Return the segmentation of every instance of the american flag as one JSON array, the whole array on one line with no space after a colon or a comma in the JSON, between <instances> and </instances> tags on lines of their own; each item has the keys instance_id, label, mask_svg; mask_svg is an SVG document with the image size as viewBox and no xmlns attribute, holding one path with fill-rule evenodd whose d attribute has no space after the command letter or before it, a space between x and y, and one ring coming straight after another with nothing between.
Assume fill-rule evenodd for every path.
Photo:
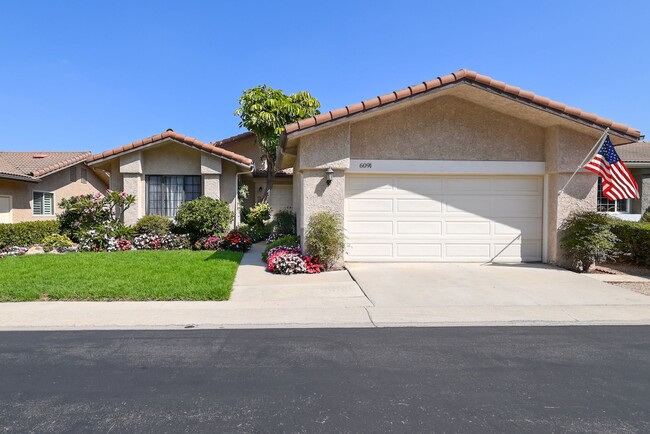
<instances>
[{"instance_id":1,"label":"american flag","mask_svg":"<svg viewBox=\"0 0 650 434\"><path fill-rule=\"evenodd\" d=\"M607 135L599 151L583 168L602 176L602 183L603 195L611 200L615 200L631 198L639 198L638 184L616 152L608 135Z\"/></svg>"}]
</instances>

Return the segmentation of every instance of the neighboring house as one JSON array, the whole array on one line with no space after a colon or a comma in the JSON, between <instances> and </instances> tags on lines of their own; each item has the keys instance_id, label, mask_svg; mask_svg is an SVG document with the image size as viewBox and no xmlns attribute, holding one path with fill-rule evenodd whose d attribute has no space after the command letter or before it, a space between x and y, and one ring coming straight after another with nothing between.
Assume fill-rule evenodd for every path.
<instances>
[{"instance_id":1,"label":"neighboring house","mask_svg":"<svg viewBox=\"0 0 650 434\"><path fill-rule=\"evenodd\" d=\"M61 211L58 205L61 199L77 195L100 192L104 193L107 187L107 179L105 175L88 168L85 162L91 152L0 152L0 223L16 223L26 221L55 219L57 213Z\"/></svg>"},{"instance_id":2,"label":"neighboring house","mask_svg":"<svg viewBox=\"0 0 650 434\"><path fill-rule=\"evenodd\" d=\"M598 196L597 211L610 213L621 219L633 221L638 221L645 211L649 210L650 206L650 143L646 142L639 142L618 146L616 149L620 157L625 163L639 185L640 195L640 199L629 199L614 201L609 200L602 195L601 183L599 179L598 186Z\"/></svg>"},{"instance_id":3,"label":"neighboring house","mask_svg":"<svg viewBox=\"0 0 650 434\"><path fill-rule=\"evenodd\" d=\"M89 157L87 161L90 167L103 171L110 177L109 185L112 190L120 190L136 196L136 202L124 213L124 224L132 225L145 215L156 214L173 218L179 206L183 203L203 195L227 202L234 213L237 209L238 178L253 171L254 167L251 159L225 149L182 135L170 129L165 132L142 140Z\"/></svg>"},{"instance_id":4,"label":"neighboring house","mask_svg":"<svg viewBox=\"0 0 650 434\"><path fill-rule=\"evenodd\" d=\"M240 204L244 207L249 208L260 201L265 190L267 173L266 164L262 159L260 150L253 133L247 132L242 134L210 144L251 158L256 167L255 171L241 177L241 181L247 185L249 190L249 195L247 199ZM293 193L292 168L277 171L274 184L268 200L269 205L273 213L283 210L292 210L293 204Z\"/></svg>"},{"instance_id":5,"label":"neighboring house","mask_svg":"<svg viewBox=\"0 0 650 434\"><path fill-rule=\"evenodd\" d=\"M345 261L438 261L513 262L526 261L563 262L559 246L558 229L570 212L578 209L597 210L597 176L582 169L560 195L560 191L607 126L614 145L637 142L642 134L637 130L467 70L458 72L287 125L281 141L279 169L293 168L293 209L297 214L299 233L303 235L311 214L320 211L334 212L343 218L346 240Z\"/></svg>"}]
</instances>

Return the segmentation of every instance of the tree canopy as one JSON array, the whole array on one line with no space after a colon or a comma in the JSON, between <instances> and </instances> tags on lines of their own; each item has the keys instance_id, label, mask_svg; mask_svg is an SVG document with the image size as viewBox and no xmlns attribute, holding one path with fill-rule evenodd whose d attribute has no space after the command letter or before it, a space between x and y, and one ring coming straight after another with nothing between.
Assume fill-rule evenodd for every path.
<instances>
[{"instance_id":1,"label":"tree canopy","mask_svg":"<svg viewBox=\"0 0 650 434\"><path fill-rule=\"evenodd\" d=\"M304 90L287 96L282 90L272 88L265 85L261 85L244 91L239 100L240 107L234 113L240 117L239 126L245 128L255 134L263 158L267 164L267 185L262 201L268 200L268 195L272 188L275 177L276 167L276 154L279 141L285 125L319 114L320 102Z\"/></svg>"}]
</instances>

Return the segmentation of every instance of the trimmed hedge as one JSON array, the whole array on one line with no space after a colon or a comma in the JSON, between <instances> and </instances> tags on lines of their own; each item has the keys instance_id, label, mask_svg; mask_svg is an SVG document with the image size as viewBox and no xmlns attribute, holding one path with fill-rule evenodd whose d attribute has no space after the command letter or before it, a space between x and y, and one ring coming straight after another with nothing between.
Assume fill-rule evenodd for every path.
<instances>
[{"instance_id":1,"label":"trimmed hedge","mask_svg":"<svg viewBox=\"0 0 650 434\"><path fill-rule=\"evenodd\" d=\"M631 260L639 264L650 265L650 223L642 222L634 222L612 219L610 231L611 230L618 239L614 248L626 258Z\"/></svg>"},{"instance_id":2,"label":"trimmed hedge","mask_svg":"<svg viewBox=\"0 0 650 434\"><path fill-rule=\"evenodd\" d=\"M32 245L41 243L46 236L60 233L60 223L56 220L49 220L45 221L34 221L9 224L0 224L0 248L11 246L15 246L28 247Z\"/></svg>"}]
</instances>

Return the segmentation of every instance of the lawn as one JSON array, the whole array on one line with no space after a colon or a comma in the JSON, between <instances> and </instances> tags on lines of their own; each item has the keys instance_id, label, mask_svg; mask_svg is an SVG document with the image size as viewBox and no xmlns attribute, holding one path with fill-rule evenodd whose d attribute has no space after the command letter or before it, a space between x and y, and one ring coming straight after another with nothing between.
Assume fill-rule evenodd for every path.
<instances>
[{"instance_id":1,"label":"lawn","mask_svg":"<svg viewBox=\"0 0 650 434\"><path fill-rule=\"evenodd\" d=\"M4 258L0 260L0 301L59 300L225 300L229 298L235 274L242 256L240 252L225 252L176 250L172 251L134 251L103 253L71 253L60 255L46 254Z\"/></svg>"}]
</instances>

